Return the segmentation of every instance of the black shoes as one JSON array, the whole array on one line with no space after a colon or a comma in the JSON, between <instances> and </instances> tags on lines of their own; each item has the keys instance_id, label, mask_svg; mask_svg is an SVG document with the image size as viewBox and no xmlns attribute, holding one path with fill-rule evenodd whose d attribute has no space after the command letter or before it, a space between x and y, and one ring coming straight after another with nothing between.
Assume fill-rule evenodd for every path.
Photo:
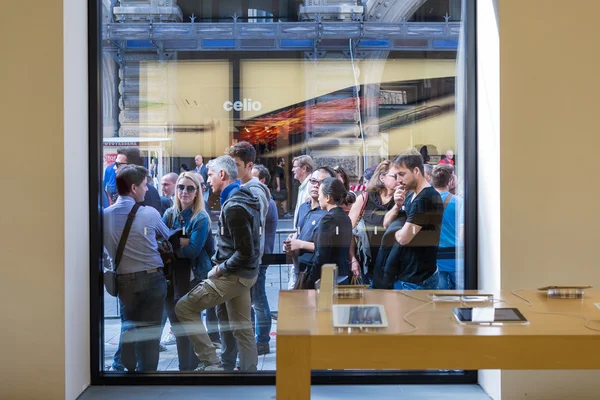
<instances>
[{"instance_id":1,"label":"black shoes","mask_svg":"<svg viewBox=\"0 0 600 400\"><path fill-rule=\"evenodd\" d=\"M257 351L259 356L261 355L265 355L270 353L270 347L268 343L257 343Z\"/></svg>"}]
</instances>

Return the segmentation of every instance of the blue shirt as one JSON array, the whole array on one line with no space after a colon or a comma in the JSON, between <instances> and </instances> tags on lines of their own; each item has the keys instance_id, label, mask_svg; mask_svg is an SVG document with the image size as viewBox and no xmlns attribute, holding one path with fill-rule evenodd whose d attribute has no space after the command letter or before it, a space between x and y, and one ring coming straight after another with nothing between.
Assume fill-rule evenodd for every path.
<instances>
[{"instance_id":1,"label":"blue shirt","mask_svg":"<svg viewBox=\"0 0 600 400\"><path fill-rule=\"evenodd\" d=\"M300 240L315 243L317 229L323 216L327 214L327 211L322 209L318 206L314 208L311 208L311 202L306 202L299 207L298 218L299 234L297 238ZM303 257L307 263L314 253L303 250L299 250L299 257Z\"/></svg>"},{"instance_id":2,"label":"blue shirt","mask_svg":"<svg viewBox=\"0 0 600 400\"><path fill-rule=\"evenodd\" d=\"M116 192L116 178L115 163L111 163L113 164L108 165L105 170L104 172L103 183L103 189L104 189L110 192Z\"/></svg>"},{"instance_id":3,"label":"blue shirt","mask_svg":"<svg viewBox=\"0 0 600 400\"><path fill-rule=\"evenodd\" d=\"M439 245L440 248L455 248L458 242L460 247L462 244L459 239L460 229L460 225L464 224L464 212L463 201L460 197L454 196L448 203L443 213ZM456 256L453 258L438 258L436 262L439 270L443 272L456 272ZM445 202L450 192L441 192L440 195L442 199L442 202ZM457 219L460 223L456 223Z\"/></svg>"},{"instance_id":4,"label":"blue shirt","mask_svg":"<svg viewBox=\"0 0 600 400\"><path fill-rule=\"evenodd\" d=\"M272 198L270 201L266 218L265 235L265 241L264 254L273 254L277 226L278 222L278 216L277 207L275 202Z\"/></svg>"},{"instance_id":5,"label":"blue shirt","mask_svg":"<svg viewBox=\"0 0 600 400\"><path fill-rule=\"evenodd\" d=\"M164 266L159 253L156 238L157 234L168 239L169 235L169 230L162 220L158 211L151 207L141 206L136 213L117 272L123 274L144 271ZM136 202L131 196L119 196L115 204L105 209L103 214L104 232L104 244L110 256L115 260L118 246L129 213Z\"/></svg>"},{"instance_id":6,"label":"blue shirt","mask_svg":"<svg viewBox=\"0 0 600 400\"><path fill-rule=\"evenodd\" d=\"M220 201L221 207L222 207L231 194L240 189L241 184L240 180L236 180L223 189L220 195Z\"/></svg>"}]
</instances>

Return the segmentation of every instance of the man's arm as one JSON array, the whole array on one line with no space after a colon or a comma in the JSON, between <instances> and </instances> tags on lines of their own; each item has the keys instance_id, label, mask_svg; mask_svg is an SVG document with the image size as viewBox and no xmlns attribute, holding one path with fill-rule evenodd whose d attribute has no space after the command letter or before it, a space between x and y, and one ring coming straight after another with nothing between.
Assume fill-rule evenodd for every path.
<instances>
[{"instance_id":1,"label":"man's arm","mask_svg":"<svg viewBox=\"0 0 600 400\"><path fill-rule=\"evenodd\" d=\"M398 242L403 246L409 244L422 228L421 226L408 222L406 222L402 228L396 232L395 237Z\"/></svg>"},{"instance_id":2,"label":"man's arm","mask_svg":"<svg viewBox=\"0 0 600 400\"><path fill-rule=\"evenodd\" d=\"M234 254L227 260L218 266L219 275L225 275L235 273L243 267L251 263L253 258L254 249L252 240L254 234L246 211L240 206L235 205L228 208L226 218L230 233L234 242Z\"/></svg>"},{"instance_id":3,"label":"man's arm","mask_svg":"<svg viewBox=\"0 0 600 400\"><path fill-rule=\"evenodd\" d=\"M395 204L390 211L388 211L384 217L383 225L384 229L387 229L393 221L397 218L400 213L401 210Z\"/></svg>"},{"instance_id":4,"label":"man's arm","mask_svg":"<svg viewBox=\"0 0 600 400\"><path fill-rule=\"evenodd\" d=\"M278 176L276 176L276 189L279 193L280 189L281 191L280 186L281 186L280 183L280 177Z\"/></svg>"},{"instance_id":5,"label":"man's arm","mask_svg":"<svg viewBox=\"0 0 600 400\"><path fill-rule=\"evenodd\" d=\"M151 207L147 207L148 211L152 213L155 220L155 230L157 234L165 239L168 239L170 235L170 231L169 229L163 221L158 211L157 211Z\"/></svg>"},{"instance_id":6,"label":"man's arm","mask_svg":"<svg viewBox=\"0 0 600 400\"><path fill-rule=\"evenodd\" d=\"M310 242L297 239L292 239L289 244L286 248L286 251L289 251L304 250L308 252L314 252L314 250L315 246L313 242Z\"/></svg>"}]
</instances>

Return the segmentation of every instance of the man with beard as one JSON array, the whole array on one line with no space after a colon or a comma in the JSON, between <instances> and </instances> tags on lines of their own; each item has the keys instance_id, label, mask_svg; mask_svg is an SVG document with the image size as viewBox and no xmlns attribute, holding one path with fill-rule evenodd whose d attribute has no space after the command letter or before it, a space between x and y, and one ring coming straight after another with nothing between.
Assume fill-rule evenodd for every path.
<instances>
[{"instance_id":1,"label":"man with beard","mask_svg":"<svg viewBox=\"0 0 600 400\"><path fill-rule=\"evenodd\" d=\"M437 248L439 243L443 211L443 204L440 194L425 180L423 160L419 153L406 153L395 158L392 165L398 169L397 179L400 184L394 195L395 206L385 215L384 224L387 229L376 262L376 268L373 288L387 289L414 290L424 289L436 290L438 286L438 274L436 262Z\"/></svg>"}]
</instances>

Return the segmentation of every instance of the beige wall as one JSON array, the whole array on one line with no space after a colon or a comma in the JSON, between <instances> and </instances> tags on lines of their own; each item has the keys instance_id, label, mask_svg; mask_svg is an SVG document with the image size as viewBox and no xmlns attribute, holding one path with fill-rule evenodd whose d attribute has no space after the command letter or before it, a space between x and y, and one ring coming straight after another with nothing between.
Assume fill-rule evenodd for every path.
<instances>
[{"instance_id":1,"label":"beige wall","mask_svg":"<svg viewBox=\"0 0 600 400\"><path fill-rule=\"evenodd\" d=\"M0 206L3 212L0 222L3 276L0 282L0 317L2 321L0 332L0 399L75 399L89 383L89 308L87 168L87 141L86 2L67 0L36 0L25 2L4 2L2 11L11 17L5 19L0 27L0 35L5 38L3 52L5 56L0 64L0 85L3 94L0 109L2 140L0 155L3 164Z\"/></svg>"},{"instance_id":2,"label":"beige wall","mask_svg":"<svg viewBox=\"0 0 600 400\"><path fill-rule=\"evenodd\" d=\"M600 270L597 266L598 218L597 209L599 192L595 183L600 137L597 133L600 84L597 21L600 14L600 3L596 0L580 0L573 2L538 0L499 0L500 52L500 163L501 285L502 289L533 288L548 284L581 284L600 285ZM502 371L501 388L503 399L598 399L600 390L600 373L596 371L555 371L551 372Z\"/></svg>"},{"instance_id":3,"label":"beige wall","mask_svg":"<svg viewBox=\"0 0 600 400\"><path fill-rule=\"evenodd\" d=\"M2 11L7 16L0 26L0 34L3 39L3 61L0 65L0 76L3 95L0 107L0 120L2 124L2 144L0 154L3 166L0 227L2 246L2 278L0 282L0 313L2 320L0 335L1 370L0 375L0 397L10 399L60 399L65 397L65 351L64 256L63 135L63 0L38 0L26 2L3 2Z\"/></svg>"}]
</instances>

